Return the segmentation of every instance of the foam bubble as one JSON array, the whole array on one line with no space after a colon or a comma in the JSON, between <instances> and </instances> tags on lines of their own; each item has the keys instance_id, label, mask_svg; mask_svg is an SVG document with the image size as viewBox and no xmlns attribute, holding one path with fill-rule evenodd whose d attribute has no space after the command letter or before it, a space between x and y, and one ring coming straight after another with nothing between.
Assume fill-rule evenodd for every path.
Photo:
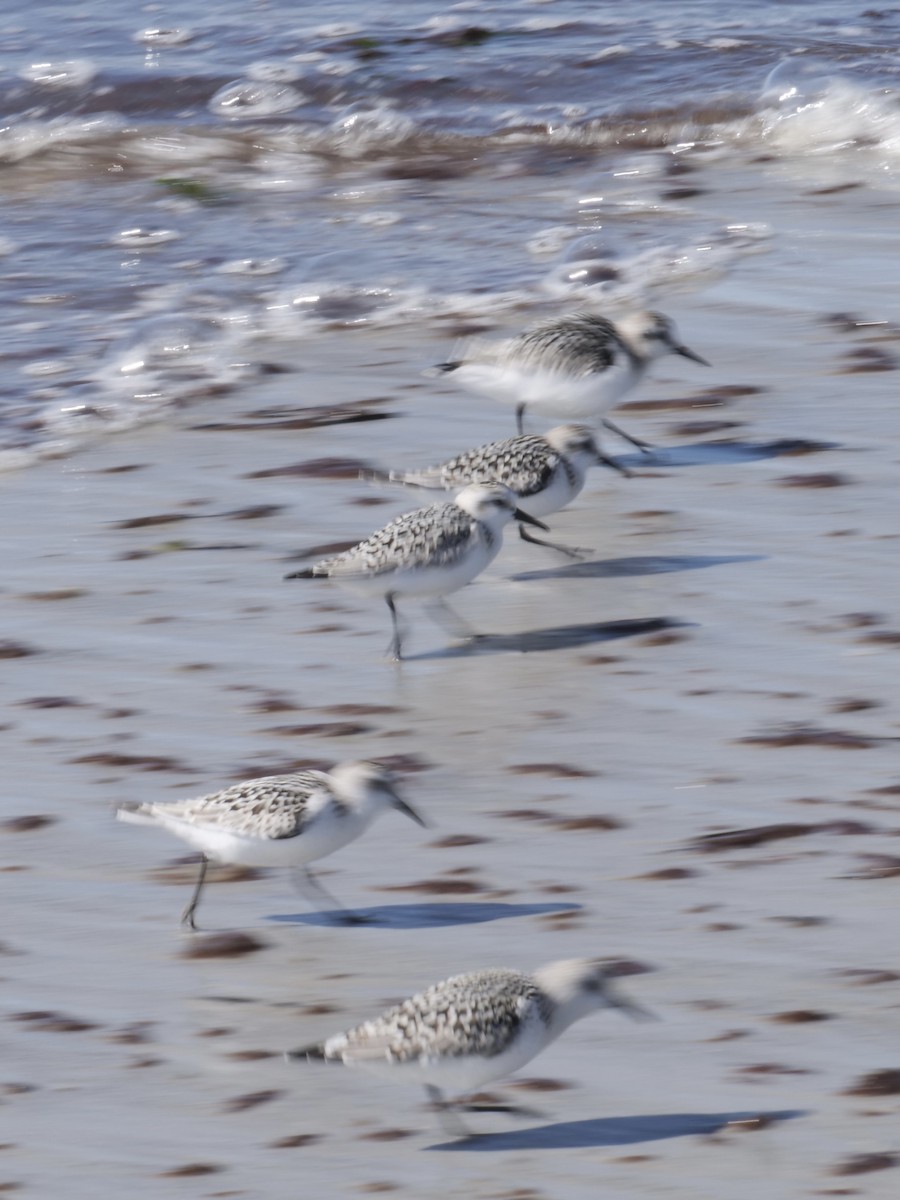
<instances>
[{"instance_id":1,"label":"foam bubble","mask_svg":"<svg viewBox=\"0 0 900 1200\"><path fill-rule=\"evenodd\" d=\"M63 374L68 370L71 364L62 358L57 360L39 360L24 364L20 369L22 374L32 377L43 378Z\"/></svg>"},{"instance_id":2,"label":"foam bubble","mask_svg":"<svg viewBox=\"0 0 900 1200\"><path fill-rule=\"evenodd\" d=\"M169 135L141 135L129 140L127 147L127 155L153 162L161 162L168 166L174 164L188 164L194 167L205 161L230 158L234 152L233 143L226 137L207 134L197 135L180 133Z\"/></svg>"},{"instance_id":3,"label":"foam bubble","mask_svg":"<svg viewBox=\"0 0 900 1200\"><path fill-rule=\"evenodd\" d=\"M586 294L592 296L605 295L613 292L618 293L627 282L618 267L595 259L556 264L540 282L541 289L553 296L567 298Z\"/></svg>"},{"instance_id":4,"label":"foam bubble","mask_svg":"<svg viewBox=\"0 0 900 1200\"><path fill-rule=\"evenodd\" d=\"M143 372L162 369L191 367L204 364L211 341L211 330L209 326L194 319L186 317L163 316L150 318L138 322L129 330L120 343L112 345L109 361L117 375L124 378L136 376Z\"/></svg>"},{"instance_id":5,"label":"foam bubble","mask_svg":"<svg viewBox=\"0 0 900 1200\"><path fill-rule=\"evenodd\" d=\"M240 337L241 323L169 312L143 318L133 322L122 336L109 346L98 373L99 382L113 393L145 405L162 406L177 397L228 385L247 375L253 368L242 356L236 339Z\"/></svg>"},{"instance_id":6,"label":"foam bubble","mask_svg":"<svg viewBox=\"0 0 900 1200\"><path fill-rule=\"evenodd\" d=\"M379 211L362 214L357 220L360 224L372 227L387 227L398 223L403 219L401 214L397 212Z\"/></svg>"},{"instance_id":7,"label":"foam bubble","mask_svg":"<svg viewBox=\"0 0 900 1200\"><path fill-rule=\"evenodd\" d=\"M322 74L334 77L341 77L350 75L359 69L361 64L350 60L329 59L316 64L316 70Z\"/></svg>"},{"instance_id":8,"label":"foam bubble","mask_svg":"<svg viewBox=\"0 0 900 1200\"><path fill-rule=\"evenodd\" d=\"M236 119L271 116L292 111L307 99L293 87L259 80L233 82L218 90L208 103L209 110L217 115Z\"/></svg>"},{"instance_id":9,"label":"foam bubble","mask_svg":"<svg viewBox=\"0 0 900 1200\"><path fill-rule=\"evenodd\" d=\"M35 461L37 456L33 450L17 447L0 449L0 473L23 469L32 465Z\"/></svg>"},{"instance_id":10,"label":"foam bubble","mask_svg":"<svg viewBox=\"0 0 900 1200\"><path fill-rule=\"evenodd\" d=\"M532 255L539 256L557 254L563 247L572 235L572 230L565 226L556 226L540 231L526 242L526 248Z\"/></svg>"},{"instance_id":11,"label":"foam bubble","mask_svg":"<svg viewBox=\"0 0 900 1200\"><path fill-rule=\"evenodd\" d=\"M96 76L97 68L89 59L71 60L39 63L23 68L19 73L20 78L37 85L52 88L68 88L84 86Z\"/></svg>"},{"instance_id":12,"label":"foam bubble","mask_svg":"<svg viewBox=\"0 0 900 1200\"><path fill-rule=\"evenodd\" d=\"M307 190L320 180L320 162L309 155L293 153L273 153L269 152L254 159L252 164L254 175L246 175L240 180L242 188L259 191L290 191Z\"/></svg>"},{"instance_id":13,"label":"foam bubble","mask_svg":"<svg viewBox=\"0 0 900 1200\"><path fill-rule=\"evenodd\" d=\"M193 40L194 36L193 32L187 29L175 28L148 28L139 31L131 36L134 41L156 47L171 47L185 44Z\"/></svg>"},{"instance_id":14,"label":"foam bubble","mask_svg":"<svg viewBox=\"0 0 900 1200\"><path fill-rule=\"evenodd\" d=\"M153 248L179 239L182 235L176 231L168 229L151 229L135 228L118 232L112 239L113 244L138 249Z\"/></svg>"},{"instance_id":15,"label":"foam bubble","mask_svg":"<svg viewBox=\"0 0 900 1200\"><path fill-rule=\"evenodd\" d=\"M371 146L388 146L398 144L409 138L416 129L415 123L408 117L385 105L372 108L350 109L335 121L330 130L337 148L352 152Z\"/></svg>"},{"instance_id":16,"label":"foam bubble","mask_svg":"<svg viewBox=\"0 0 900 1200\"><path fill-rule=\"evenodd\" d=\"M286 266L286 261L281 258L274 257L265 259L250 259L232 260L221 264L218 268L220 273L229 274L236 274L252 276L267 276L277 274L283 271Z\"/></svg>"},{"instance_id":17,"label":"foam bubble","mask_svg":"<svg viewBox=\"0 0 900 1200\"><path fill-rule=\"evenodd\" d=\"M576 238L570 242L562 256L562 262L581 262L595 260L605 260L615 257L617 252L610 238L604 235L598 231Z\"/></svg>"},{"instance_id":18,"label":"foam bubble","mask_svg":"<svg viewBox=\"0 0 900 1200\"><path fill-rule=\"evenodd\" d=\"M112 114L101 114L85 120L73 120L66 118L56 118L48 121L22 120L8 125L0 130L0 161L19 162L41 153L56 143L79 145L107 136L121 127L122 119Z\"/></svg>"},{"instance_id":19,"label":"foam bubble","mask_svg":"<svg viewBox=\"0 0 900 1200\"><path fill-rule=\"evenodd\" d=\"M765 103L777 105L786 111L798 111L806 105L822 98L837 80L833 68L817 59L805 57L792 57L782 61L769 73L763 86L762 99Z\"/></svg>"},{"instance_id":20,"label":"foam bubble","mask_svg":"<svg viewBox=\"0 0 900 1200\"><path fill-rule=\"evenodd\" d=\"M772 227L764 222L750 222L752 223L730 224L724 227L718 234L718 240L732 245L736 248L748 252L758 249L765 249L764 243L771 241L773 234Z\"/></svg>"}]
</instances>

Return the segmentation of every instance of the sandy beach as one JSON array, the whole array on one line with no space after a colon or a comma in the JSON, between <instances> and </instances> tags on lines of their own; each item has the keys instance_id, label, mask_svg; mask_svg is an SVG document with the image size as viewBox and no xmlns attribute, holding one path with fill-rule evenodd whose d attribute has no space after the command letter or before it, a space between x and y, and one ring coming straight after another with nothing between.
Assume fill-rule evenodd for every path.
<instances>
[{"instance_id":1,"label":"sandy beach","mask_svg":"<svg viewBox=\"0 0 900 1200\"><path fill-rule=\"evenodd\" d=\"M812 234L781 213L792 255L748 259L736 277L665 305L712 370L666 361L617 418L661 448L650 458L625 453L633 480L598 471L574 508L552 520L554 535L593 551L578 564L510 537L494 567L456 599L460 614L490 636L473 648L455 645L413 605L409 662L387 664L388 612L327 585L281 581L312 547L356 540L420 498L356 482L357 465L420 465L508 432L511 414L420 376L447 348L431 329L341 333L271 357L291 370L183 407L174 427L150 426L0 480L5 502L2 669L7 790L2 838L4 1022L0 1188L32 1197L396 1197L570 1200L603 1196L705 1200L896 1194L899 967L894 933L899 841L896 564L896 375L866 365L895 351L895 327L855 325L837 312L885 322L893 312L880 256L898 246L887 209L861 234L852 208L836 195ZM472 1116L484 1138L448 1144L415 1089L344 1070L286 1065L281 1052L350 1025L447 974L495 964L525 967L582 954L630 961L622 986L662 1019L644 1027L607 1014L578 1024L502 1095L537 1110L533 1117ZM334 928L275 873L209 887L195 937L177 927L194 873L174 839L114 822L116 803L201 794L241 778L356 757L391 758L431 830L389 817L321 868L328 888L376 920L368 928ZM376 419L304 429L289 426L311 406L350 405ZM244 933L260 944L245 955L197 957L212 932Z\"/></svg>"}]
</instances>

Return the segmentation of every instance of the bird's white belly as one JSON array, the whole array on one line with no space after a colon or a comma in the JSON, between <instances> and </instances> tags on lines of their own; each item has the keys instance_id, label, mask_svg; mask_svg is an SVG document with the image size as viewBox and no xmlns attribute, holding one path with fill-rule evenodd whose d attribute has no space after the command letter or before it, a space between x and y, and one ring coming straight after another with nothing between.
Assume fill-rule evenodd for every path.
<instances>
[{"instance_id":1,"label":"bird's white belly","mask_svg":"<svg viewBox=\"0 0 900 1200\"><path fill-rule=\"evenodd\" d=\"M286 867L302 865L327 856L354 839L359 831L358 824L351 817L339 822L324 822L319 830L313 822L306 831L295 837L273 839L252 837L232 832L219 826L206 826L173 819L167 820L164 827L213 860L235 864L259 867Z\"/></svg>"},{"instance_id":2,"label":"bird's white belly","mask_svg":"<svg viewBox=\"0 0 900 1200\"><path fill-rule=\"evenodd\" d=\"M502 1053L488 1057L480 1055L446 1056L436 1059L423 1059L404 1064L393 1064L386 1061L366 1061L358 1064L366 1069L388 1078L396 1078L399 1070L405 1082L432 1085L453 1095L464 1095L494 1081L506 1079L534 1058L548 1042L546 1027L536 1022L527 1026L513 1044Z\"/></svg>"},{"instance_id":3,"label":"bird's white belly","mask_svg":"<svg viewBox=\"0 0 900 1200\"><path fill-rule=\"evenodd\" d=\"M501 536L497 534L490 545L483 539L473 540L463 554L453 563L446 565L403 567L366 576L362 574L335 574L335 581L359 594L383 596L389 594L427 597L447 595L465 586L488 566L498 552L501 544Z\"/></svg>"},{"instance_id":4,"label":"bird's white belly","mask_svg":"<svg viewBox=\"0 0 900 1200\"><path fill-rule=\"evenodd\" d=\"M455 371L453 377L466 389L505 403L525 405L527 410L550 417L569 420L597 419L621 398L639 379L640 373L630 361L623 364L616 364L603 371L579 376L567 375L564 371L539 369L523 369L512 365L466 364Z\"/></svg>"},{"instance_id":5,"label":"bird's white belly","mask_svg":"<svg viewBox=\"0 0 900 1200\"><path fill-rule=\"evenodd\" d=\"M520 496L521 507L524 512L535 517L542 517L555 513L571 502L581 492L583 485L583 478L573 486L563 468L557 468L549 485L538 493Z\"/></svg>"},{"instance_id":6,"label":"bird's white belly","mask_svg":"<svg viewBox=\"0 0 900 1200\"><path fill-rule=\"evenodd\" d=\"M570 420L598 419L624 395L637 381L638 375L631 365L616 365L603 372L574 378L565 376L561 373L540 372L531 388L523 389L523 400L529 411L552 417L563 417Z\"/></svg>"}]
</instances>

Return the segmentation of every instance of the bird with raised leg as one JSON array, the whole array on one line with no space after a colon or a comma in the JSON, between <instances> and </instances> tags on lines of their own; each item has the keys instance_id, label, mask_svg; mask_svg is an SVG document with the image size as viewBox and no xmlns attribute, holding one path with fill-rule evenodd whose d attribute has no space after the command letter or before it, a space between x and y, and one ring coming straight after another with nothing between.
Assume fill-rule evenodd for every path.
<instances>
[{"instance_id":1,"label":"bird with raised leg","mask_svg":"<svg viewBox=\"0 0 900 1200\"><path fill-rule=\"evenodd\" d=\"M162 828L201 852L199 875L191 898L182 916L182 923L196 930L195 916L205 881L209 861L256 867L293 867L298 885L308 895L313 894L339 912L342 923L358 923L358 917L342 908L313 876L306 865L331 854L358 838L378 816L392 807L423 826L426 822L397 792L394 776L381 764L361 761L341 763L328 772L314 770L252 779L199 798L163 803L126 803L117 810L117 817L123 821Z\"/></svg>"},{"instance_id":2,"label":"bird with raised leg","mask_svg":"<svg viewBox=\"0 0 900 1200\"><path fill-rule=\"evenodd\" d=\"M395 660L402 660L403 634L397 609L397 598L411 596L430 600L433 614L453 631L454 635L470 638L477 637L445 603L443 597L467 585L491 563L501 549L504 527L514 519L547 531L546 525L517 507L516 494L500 483L467 485L453 500L405 513L357 545L337 555L285 576L286 580L326 578L365 595L381 595L391 614L393 636L387 653Z\"/></svg>"}]
</instances>

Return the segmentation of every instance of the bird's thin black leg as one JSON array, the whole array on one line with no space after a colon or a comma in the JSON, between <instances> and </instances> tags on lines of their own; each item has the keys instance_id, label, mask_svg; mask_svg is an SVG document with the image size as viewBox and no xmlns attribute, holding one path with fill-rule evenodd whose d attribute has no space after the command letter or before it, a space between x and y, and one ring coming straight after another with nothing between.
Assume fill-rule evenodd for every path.
<instances>
[{"instance_id":1,"label":"bird's thin black leg","mask_svg":"<svg viewBox=\"0 0 900 1200\"><path fill-rule=\"evenodd\" d=\"M198 905L207 870L208 860L205 855L201 855L201 859L199 875L190 901L183 913L181 919L181 923L189 926L192 930L196 931L196 927L194 915Z\"/></svg>"},{"instance_id":2,"label":"bird's thin black leg","mask_svg":"<svg viewBox=\"0 0 900 1200\"><path fill-rule=\"evenodd\" d=\"M517 431L520 436L524 433L524 416L526 409L526 405L523 403L519 403L516 408L516 413Z\"/></svg>"},{"instance_id":3,"label":"bird's thin black leg","mask_svg":"<svg viewBox=\"0 0 900 1200\"><path fill-rule=\"evenodd\" d=\"M527 1119L543 1116L539 1110L520 1105L504 1103L473 1102L458 1105L461 1110L468 1113L497 1113Z\"/></svg>"},{"instance_id":4,"label":"bird's thin black leg","mask_svg":"<svg viewBox=\"0 0 900 1200\"><path fill-rule=\"evenodd\" d=\"M444 1132L449 1136L456 1138L469 1138L473 1136L471 1132L461 1120L450 1102L446 1101L441 1091L435 1086L426 1084L425 1088L432 1109L435 1113Z\"/></svg>"},{"instance_id":5,"label":"bird's thin black leg","mask_svg":"<svg viewBox=\"0 0 900 1200\"><path fill-rule=\"evenodd\" d=\"M602 452L598 452L598 462L618 472L627 478L633 478L633 473L615 459Z\"/></svg>"},{"instance_id":6,"label":"bird's thin black leg","mask_svg":"<svg viewBox=\"0 0 900 1200\"><path fill-rule=\"evenodd\" d=\"M602 425L645 453L651 453L654 448L651 444L629 434L611 421L603 418Z\"/></svg>"},{"instance_id":7,"label":"bird's thin black leg","mask_svg":"<svg viewBox=\"0 0 900 1200\"><path fill-rule=\"evenodd\" d=\"M453 636L465 640L476 640L481 636L468 625L446 602L443 598L438 598L430 603L428 607L433 617Z\"/></svg>"},{"instance_id":8,"label":"bird's thin black leg","mask_svg":"<svg viewBox=\"0 0 900 1200\"><path fill-rule=\"evenodd\" d=\"M345 908L320 882L306 866L293 870L292 876L299 891L320 911L323 900L330 910L335 911L339 914L339 923L347 925L366 924L366 919Z\"/></svg>"},{"instance_id":9,"label":"bird's thin black leg","mask_svg":"<svg viewBox=\"0 0 900 1200\"><path fill-rule=\"evenodd\" d=\"M397 661L401 661L402 657L402 646L401 631L393 593L387 593L385 597L386 602L391 614L393 633L393 637L388 649L388 653L390 657Z\"/></svg>"},{"instance_id":10,"label":"bird's thin black leg","mask_svg":"<svg viewBox=\"0 0 900 1200\"><path fill-rule=\"evenodd\" d=\"M529 543L553 549L573 559L580 559L593 552L589 548L570 547L540 539L530 533L527 527L520 523L518 527L521 539Z\"/></svg>"}]
</instances>

